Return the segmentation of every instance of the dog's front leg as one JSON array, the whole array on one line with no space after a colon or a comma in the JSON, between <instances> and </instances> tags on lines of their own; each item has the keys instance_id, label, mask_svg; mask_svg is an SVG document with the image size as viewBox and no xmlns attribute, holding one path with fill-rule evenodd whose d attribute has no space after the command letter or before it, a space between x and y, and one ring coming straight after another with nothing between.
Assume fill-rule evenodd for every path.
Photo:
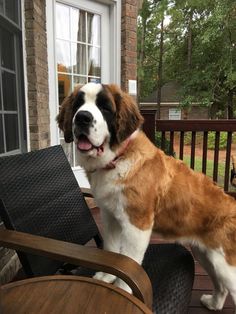
<instances>
[{"instance_id":1,"label":"dog's front leg","mask_svg":"<svg viewBox=\"0 0 236 314\"><path fill-rule=\"evenodd\" d=\"M120 242L121 246L120 249L120 253L127 256L131 258L141 265L146 250L149 243L152 230L152 227L146 230L142 230L133 225L128 221L122 223L121 241ZM131 293L132 292L129 286L122 280L118 278L115 282L115 285Z\"/></svg>"},{"instance_id":2,"label":"dog's front leg","mask_svg":"<svg viewBox=\"0 0 236 314\"><path fill-rule=\"evenodd\" d=\"M108 251L117 252L115 253L120 253L121 243L121 232L122 230L120 225L113 215L112 215L107 211L102 209L101 213L102 215L103 227L104 249ZM104 281L109 283L113 283L116 279L116 276L107 273L101 272L97 272L94 277L96 279Z\"/></svg>"}]
</instances>

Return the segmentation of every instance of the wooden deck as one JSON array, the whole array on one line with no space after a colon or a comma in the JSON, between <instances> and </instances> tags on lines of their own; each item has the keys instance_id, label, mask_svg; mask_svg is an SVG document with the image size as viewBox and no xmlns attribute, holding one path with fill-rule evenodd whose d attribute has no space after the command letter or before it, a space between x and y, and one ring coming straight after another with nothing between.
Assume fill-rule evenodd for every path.
<instances>
[{"instance_id":1,"label":"wooden deck","mask_svg":"<svg viewBox=\"0 0 236 314\"><path fill-rule=\"evenodd\" d=\"M199 301L202 294L211 294L213 287L213 286L210 279L206 273L202 268L196 260L195 262L195 276L192 294L192 297L189 308L189 314L208 314L213 313L230 314L234 314L233 305L233 303L230 297L231 296L228 296L223 310L221 311L210 311L203 307ZM99 210L94 208L92 212L97 223L99 227L100 229L101 227L101 222L99 214ZM162 239L155 234L153 234L151 238L151 243L164 243L169 242ZM177 313L180 314L182 313Z\"/></svg>"},{"instance_id":2,"label":"wooden deck","mask_svg":"<svg viewBox=\"0 0 236 314\"><path fill-rule=\"evenodd\" d=\"M193 289L192 293L192 297L189 309L189 314L208 314L213 312L208 310L204 308L203 308L199 301L202 294L210 294L212 290L213 286L209 277L198 263L199 262L195 262L195 277ZM233 303L230 297L231 296L228 296L223 310L221 311L214 311L213 313L229 314L233 314L234 312L233 307Z\"/></svg>"}]
</instances>

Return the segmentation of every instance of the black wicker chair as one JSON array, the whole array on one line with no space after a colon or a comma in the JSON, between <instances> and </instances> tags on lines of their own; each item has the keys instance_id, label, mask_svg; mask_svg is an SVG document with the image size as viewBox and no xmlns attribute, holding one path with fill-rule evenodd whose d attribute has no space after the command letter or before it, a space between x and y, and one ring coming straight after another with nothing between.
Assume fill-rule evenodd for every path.
<instances>
[{"instance_id":1,"label":"black wicker chair","mask_svg":"<svg viewBox=\"0 0 236 314\"><path fill-rule=\"evenodd\" d=\"M93 239L98 247L102 247L102 239L96 224L86 203L61 146L52 147L28 153L0 158L0 204L0 215L7 229L9 229L82 245ZM183 314L188 312L188 306L190 301L194 275L194 262L190 253L183 246L176 244L151 244L145 255L143 266L151 281L153 289L153 312L167 314L176 313ZM27 276L34 276L54 274L63 267L63 262L21 252L17 252L25 272ZM77 274L91 275L91 270L79 268Z\"/></svg>"}]
</instances>

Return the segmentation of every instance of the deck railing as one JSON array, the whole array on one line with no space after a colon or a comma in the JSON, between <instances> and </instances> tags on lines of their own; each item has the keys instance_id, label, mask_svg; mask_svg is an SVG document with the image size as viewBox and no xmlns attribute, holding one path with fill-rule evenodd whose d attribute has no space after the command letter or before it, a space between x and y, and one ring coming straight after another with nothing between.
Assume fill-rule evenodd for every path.
<instances>
[{"instance_id":1,"label":"deck railing","mask_svg":"<svg viewBox=\"0 0 236 314\"><path fill-rule=\"evenodd\" d=\"M151 117L151 113L150 111L146 121L146 116L144 112L142 112L145 119L144 130L150 139L153 141L155 140L155 133L160 132L160 148L164 150L168 149L169 154L186 161L186 146L188 146L188 153L189 165L191 168L196 170L196 159L198 170L212 177L214 181L219 183L223 187L225 191L231 191L236 192L230 185L231 155L236 155L236 144L233 150L233 144L236 133L236 120L156 120ZM212 164L212 169L209 170L207 166L208 162L209 148L208 142L209 132L214 132L214 144L211 148ZM226 147L222 152L220 149L220 141L222 132L226 132ZM186 134L188 134L188 144L186 144ZM198 156L196 156L196 146L198 150ZM219 161L219 154L221 157L220 164ZM219 175L219 165L221 174ZM168 140L168 145L165 144ZM222 154L223 156L223 163L222 161Z\"/></svg>"}]
</instances>

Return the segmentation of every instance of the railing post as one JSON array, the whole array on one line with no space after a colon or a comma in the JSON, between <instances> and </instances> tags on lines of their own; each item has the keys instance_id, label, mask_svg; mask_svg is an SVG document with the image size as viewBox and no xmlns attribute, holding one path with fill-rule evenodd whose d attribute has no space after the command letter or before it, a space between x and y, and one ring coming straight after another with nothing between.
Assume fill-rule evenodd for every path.
<instances>
[{"instance_id":1,"label":"railing post","mask_svg":"<svg viewBox=\"0 0 236 314\"><path fill-rule=\"evenodd\" d=\"M150 140L154 143L155 143L155 126L156 110L152 109L141 109L140 111L142 115L144 118L143 130L144 132Z\"/></svg>"}]
</instances>

